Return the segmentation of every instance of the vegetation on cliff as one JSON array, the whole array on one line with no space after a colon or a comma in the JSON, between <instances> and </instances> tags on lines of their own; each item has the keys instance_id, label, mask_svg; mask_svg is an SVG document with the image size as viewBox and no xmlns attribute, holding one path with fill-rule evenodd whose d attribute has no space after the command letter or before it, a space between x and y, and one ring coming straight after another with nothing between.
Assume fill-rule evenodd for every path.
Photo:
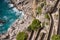
<instances>
[{"instance_id":1,"label":"vegetation on cliff","mask_svg":"<svg viewBox=\"0 0 60 40\"><path fill-rule=\"evenodd\" d=\"M31 30L36 30L41 27L41 23L38 19L34 19L30 25L29 25L28 29Z\"/></svg>"},{"instance_id":2,"label":"vegetation on cliff","mask_svg":"<svg viewBox=\"0 0 60 40\"><path fill-rule=\"evenodd\" d=\"M16 37L16 40L27 40L28 35L26 34L28 33L23 32L19 32Z\"/></svg>"},{"instance_id":3,"label":"vegetation on cliff","mask_svg":"<svg viewBox=\"0 0 60 40\"><path fill-rule=\"evenodd\" d=\"M60 35L53 35L52 38L52 40L60 40Z\"/></svg>"}]
</instances>

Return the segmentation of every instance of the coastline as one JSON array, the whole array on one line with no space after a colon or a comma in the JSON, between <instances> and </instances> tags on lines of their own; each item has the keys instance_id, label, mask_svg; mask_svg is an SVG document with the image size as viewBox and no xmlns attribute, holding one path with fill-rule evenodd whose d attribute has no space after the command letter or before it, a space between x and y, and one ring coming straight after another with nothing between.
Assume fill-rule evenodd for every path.
<instances>
[{"instance_id":1,"label":"coastline","mask_svg":"<svg viewBox=\"0 0 60 40\"><path fill-rule=\"evenodd\" d=\"M22 19L18 19L11 26L8 30L6 34L3 35L0 35L1 36L0 39L3 39L6 38L8 35L10 38L8 38L9 40L16 40L16 36L18 34L18 32L24 31L23 30L26 30L30 24L32 22L33 18L31 15L32 15L33 11L32 11L32 3L30 2L29 4L25 5L22 8L20 7L23 10L24 14L23 14L23 18ZM44 11L42 11L43 14L41 16L38 15L38 16L35 17L38 19L43 22L47 20L44 18L44 15L47 11L51 11L47 9L46 10L44 10L45 9L45 7L51 9L50 5L49 7L46 6L42 9ZM48 34L49 30L48 31L50 25L48 25L42 31L46 32ZM53 31L56 29L57 26L56 26L57 24L54 24L55 25L55 29L53 29ZM56 23L59 21L54 19ZM45 36L46 39L48 39L46 38L47 35ZM54 16L54 13L52 14ZM56 30L55 33L56 34L56 31L58 31ZM29 5L31 3L31 5ZM49 21L49 23L51 22ZM52 34L53 35L53 33ZM29 5L29 6L28 5ZM26 7L27 6L27 7ZM19 10L19 9L18 9ZM54 18L54 17L53 17Z\"/></svg>"}]
</instances>

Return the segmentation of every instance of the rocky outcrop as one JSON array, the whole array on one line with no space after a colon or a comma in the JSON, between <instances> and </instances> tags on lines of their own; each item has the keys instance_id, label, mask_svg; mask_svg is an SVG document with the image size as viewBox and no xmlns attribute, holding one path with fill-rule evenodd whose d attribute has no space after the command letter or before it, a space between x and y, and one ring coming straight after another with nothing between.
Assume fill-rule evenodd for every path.
<instances>
[{"instance_id":1,"label":"rocky outcrop","mask_svg":"<svg viewBox=\"0 0 60 40\"><path fill-rule=\"evenodd\" d=\"M11 27L8 29L7 33L3 34L0 35L0 39L2 39L2 40L16 40L16 36L18 34L18 32L20 32L26 30L29 25L32 22L33 19L33 14L34 12L32 11L34 6L32 8L33 0L11 0L11 4L13 4L15 8L16 7L19 11L23 11L24 12L23 17L21 19L18 19L11 25ZM42 8L42 14L41 15L38 15L35 17L38 19L43 23L43 22L49 22L50 23L51 22L44 17L47 12L51 11L51 8L54 6L54 4L56 3L56 1L50 1L50 0L46 0L47 3L47 5L46 5ZM45 26L41 33L43 32L43 33L46 33L44 39L47 40L48 34L50 28L49 26L50 26L50 24L48 25L45 24ZM53 29L53 31L55 30L55 34L56 34L56 28L57 26L56 26L57 24L56 24L58 20L55 20L54 16L52 15L55 23L54 25L55 29ZM54 33L52 33L52 36ZM35 37L33 36L33 38ZM39 37L38 39L40 39ZM43 30L45 30L43 31ZM40 35L41 35L41 34ZM39 36L40 37L40 36Z\"/></svg>"}]
</instances>

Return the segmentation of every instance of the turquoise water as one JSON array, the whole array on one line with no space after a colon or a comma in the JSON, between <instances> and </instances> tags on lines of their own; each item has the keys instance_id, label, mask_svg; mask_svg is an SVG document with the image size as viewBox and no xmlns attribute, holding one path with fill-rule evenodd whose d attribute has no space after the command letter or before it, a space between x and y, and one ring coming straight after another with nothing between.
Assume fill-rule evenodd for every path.
<instances>
[{"instance_id":1,"label":"turquoise water","mask_svg":"<svg viewBox=\"0 0 60 40\"><path fill-rule=\"evenodd\" d=\"M0 20L4 20L6 22L1 24L0 22L0 34L3 33L7 32L8 29L12 24L15 20L22 16L22 14L20 10L19 12L16 8L12 8L10 7L8 2L5 1L7 0L0 0Z\"/></svg>"}]
</instances>

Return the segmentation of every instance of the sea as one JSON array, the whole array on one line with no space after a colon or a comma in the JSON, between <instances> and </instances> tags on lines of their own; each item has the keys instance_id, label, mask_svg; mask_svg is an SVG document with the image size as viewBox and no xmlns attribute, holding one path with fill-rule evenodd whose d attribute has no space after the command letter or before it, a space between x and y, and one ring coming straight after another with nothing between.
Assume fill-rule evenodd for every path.
<instances>
[{"instance_id":1,"label":"sea","mask_svg":"<svg viewBox=\"0 0 60 40\"><path fill-rule=\"evenodd\" d=\"M4 23L0 23L0 34L5 33L6 33L11 26L17 19L21 19L23 16L24 11L23 13L23 11L19 11L16 7L13 7L14 5L8 2L11 0L0 0L0 20L4 21Z\"/></svg>"}]
</instances>

